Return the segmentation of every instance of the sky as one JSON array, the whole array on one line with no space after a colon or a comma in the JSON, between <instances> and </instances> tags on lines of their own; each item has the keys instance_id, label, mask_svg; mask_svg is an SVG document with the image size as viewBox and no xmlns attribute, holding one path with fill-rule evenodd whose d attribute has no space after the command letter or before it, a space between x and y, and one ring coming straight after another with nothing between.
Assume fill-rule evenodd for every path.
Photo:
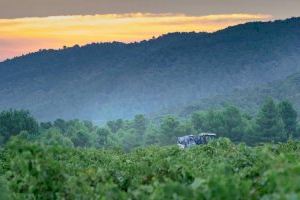
<instances>
[{"instance_id":1,"label":"sky","mask_svg":"<svg viewBox=\"0 0 300 200\"><path fill-rule=\"evenodd\" d=\"M276 19L283 19L300 16L300 0L189 0L21 0L0 0L0 60L17 56L42 49L57 48L64 46L72 46L76 44L82 45L94 42L108 42L113 41L130 42L139 41L152 38L170 32L182 32L199 31L213 32L231 26L242 23L253 21L268 21Z\"/></svg>"}]
</instances>

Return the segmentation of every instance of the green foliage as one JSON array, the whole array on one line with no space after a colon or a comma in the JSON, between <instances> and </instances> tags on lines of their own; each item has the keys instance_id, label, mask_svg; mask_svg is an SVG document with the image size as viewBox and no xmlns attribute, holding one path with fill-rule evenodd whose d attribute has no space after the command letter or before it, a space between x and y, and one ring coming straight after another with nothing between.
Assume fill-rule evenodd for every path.
<instances>
[{"instance_id":1,"label":"green foliage","mask_svg":"<svg viewBox=\"0 0 300 200\"><path fill-rule=\"evenodd\" d=\"M209 100L201 108L206 109L215 101L224 102L225 96L236 88L246 88L284 78L299 71L300 61L299 37L300 27L300 18L295 18L282 21L259 23L249 23L232 27L213 33L177 33L167 34L156 39L132 44L127 44L115 42L111 43L91 44L81 47L77 45L71 48L56 50L45 50L0 63L0 78L1 88L7 88L0 91L0 108L15 107L20 108L25 107L30 110L34 110L41 120L52 120L59 115L64 119L80 118L104 122L120 118L131 118L138 113L152 114L170 107L177 111L177 108L200 99L217 95L223 95ZM247 108L256 109L251 102L259 105L266 93L271 94L275 98L286 98L286 94L290 94L290 98L300 111L299 90L299 85L287 85L286 87L274 88L262 88L258 95L247 92L242 97L237 93L234 99Z\"/></svg>"},{"instance_id":2,"label":"green foliage","mask_svg":"<svg viewBox=\"0 0 300 200\"><path fill-rule=\"evenodd\" d=\"M53 126L59 128L62 132L66 132L68 128L68 126L65 120L61 119L56 119L58 120L55 120L53 124L55 125Z\"/></svg>"},{"instance_id":3,"label":"green foliage","mask_svg":"<svg viewBox=\"0 0 300 200\"><path fill-rule=\"evenodd\" d=\"M245 126L245 121L249 121L245 118L243 120L243 117L238 108L231 106L229 106L224 110L222 114L223 114L224 132L225 133L224 136L227 137L232 138L232 140L237 141L241 141L245 133L244 134Z\"/></svg>"},{"instance_id":4,"label":"green foliage","mask_svg":"<svg viewBox=\"0 0 300 200\"><path fill-rule=\"evenodd\" d=\"M135 130L137 135L140 135L138 136L143 137L144 133L145 134L147 127L146 120L144 116L145 115L136 115L133 122L134 124L133 123L133 127Z\"/></svg>"},{"instance_id":5,"label":"green foliage","mask_svg":"<svg viewBox=\"0 0 300 200\"><path fill-rule=\"evenodd\" d=\"M151 147L140 149L127 153L117 150L101 150L68 148L60 146L43 146L26 142L18 139L13 139L0 152L0 163L6 162L1 166L2 176L0 190L5 192L0 193L4 197L10 196L14 199L126 199L215 199L223 200L264 199L300 199L299 169L300 143L291 141L281 144L268 144L257 147L249 147L243 144L236 145L227 139L219 139L206 145L194 147L186 150L182 150L174 146L162 147Z\"/></svg>"},{"instance_id":6,"label":"green foliage","mask_svg":"<svg viewBox=\"0 0 300 200\"><path fill-rule=\"evenodd\" d=\"M191 118L179 118L168 116L158 122L137 114L132 121L120 119L107 122L105 126L99 127L88 121L58 119L53 122L43 122L39 124L28 112L20 109L0 112L0 199L158 199L238 199L300 199L300 143L292 140L300 137L300 126L297 122L297 114L291 103L285 101L278 103L269 98L257 113L255 109L268 94L279 101L286 97L293 101L299 110L299 73L261 88L237 90L231 95L201 100L200 106L189 107L186 113L216 105L221 107L192 114ZM76 47L59 51L42 51L36 54L1 63L1 74L10 76L1 82L3 87L14 88L16 92L8 97L4 89L6 97L2 103L2 108L13 102L15 107L23 107L29 102L35 102L31 107L45 119L51 118L58 113L67 119L75 116L91 118L90 113L102 119L114 119L131 116L136 112L151 113L172 105L185 105L196 98L229 93L237 85L242 88L258 83L262 83L278 79L297 71L297 67L285 63L299 64L298 54L299 48L290 44L299 44L299 19L290 19L283 22L273 22L269 24L253 23L234 27L211 34L202 33L168 34L157 39L130 45L116 43L92 44L82 48ZM208 144L182 150L175 146L178 137L203 132L215 132L221 138ZM242 112L239 108L227 105L228 100L250 112L251 115ZM282 55L290 55L294 59L284 60ZM31 80L24 75L30 70ZM158 70L162 64L168 70ZM88 69L82 74L83 64ZM241 35L248 37L241 42ZM267 64L271 60L277 66ZM253 145L251 148L240 141ZM256 54L255 59L248 55ZM40 80L35 84L32 79ZM86 50L85 56L79 56ZM49 62L54 68L48 68ZM271 70L274 76L268 76ZM290 38L283 42L282 38ZM58 58L48 60L53 56Z\"/></svg>"},{"instance_id":7,"label":"green foliage","mask_svg":"<svg viewBox=\"0 0 300 200\"><path fill-rule=\"evenodd\" d=\"M295 135L297 123L297 113L293 107L293 106L290 102L286 101L282 101L284 102L279 103L278 107L279 109L279 113L284 124L284 128L286 135L287 133L287 138L292 137L294 133Z\"/></svg>"},{"instance_id":8,"label":"green foliage","mask_svg":"<svg viewBox=\"0 0 300 200\"><path fill-rule=\"evenodd\" d=\"M115 133L123 127L123 120L121 119L119 119L115 121L111 121L107 122L107 126L109 127L111 132L114 133Z\"/></svg>"},{"instance_id":9,"label":"green foliage","mask_svg":"<svg viewBox=\"0 0 300 200\"><path fill-rule=\"evenodd\" d=\"M290 103L285 101L276 104L272 99L268 99L260 109L257 116L252 116L241 111L236 107L228 105L220 109L199 112L195 112L190 118L182 119L171 116L164 117L159 121L147 119L142 115L136 115L133 120L123 120L109 121L105 126L97 127L92 122L86 121L74 120L66 121L59 118L53 122L42 122L36 132L26 130L34 120L28 121L29 125L25 125L18 129L22 130L16 135L20 138L41 143L45 145L59 145L63 146L87 148L91 147L100 148L120 148L129 151L132 149L152 145L169 145L176 144L178 137L186 135L197 134L204 132L211 132L215 133L220 137L225 137L229 138L234 142L244 142L251 145L255 145L262 142L275 142L286 141L290 138L300 138L300 128L297 128L297 114ZM2 134L0 138L0 143L5 144L8 139ZM3 123L0 130L5 130L8 125Z\"/></svg>"},{"instance_id":10,"label":"green foliage","mask_svg":"<svg viewBox=\"0 0 300 200\"><path fill-rule=\"evenodd\" d=\"M179 136L178 131L177 131L180 124L180 122L176 119L174 117L168 116L162 120L162 122L160 126L160 131L161 135L160 136L160 140L161 144L174 144L176 141L176 136Z\"/></svg>"},{"instance_id":11,"label":"green foliage","mask_svg":"<svg viewBox=\"0 0 300 200\"><path fill-rule=\"evenodd\" d=\"M1 176L0 177L0 199L3 200L8 200L12 199L11 195L11 191L10 193L8 186L8 181L6 179Z\"/></svg>"},{"instance_id":12,"label":"green foliage","mask_svg":"<svg viewBox=\"0 0 300 200\"><path fill-rule=\"evenodd\" d=\"M192 114L191 119L194 129L198 132L202 132L204 130L201 130L206 128L206 113L204 112L196 112Z\"/></svg>"},{"instance_id":13,"label":"green foliage","mask_svg":"<svg viewBox=\"0 0 300 200\"><path fill-rule=\"evenodd\" d=\"M38 133L38 124L36 120L32 117L28 111L22 110L19 111L15 110L11 110L7 111L4 111L0 113L0 140L5 143L8 139L12 136L18 135L21 131L27 131L28 133L33 135Z\"/></svg>"},{"instance_id":14,"label":"green foliage","mask_svg":"<svg viewBox=\"0 0 300 200\"><path fill-rule=\"evenodd\" d=\"M250 123L250 119L246 116L241 114L240 110L232 106L228 106L221 110L211 110L207 112L197 112L193 114L191 118L192 124L194 128L198 133L203 132L213 132L218 134L218 136L231 138L234 141L243 141L244 137L247 132L246 128L248 123Z\"/></svg>"},{"instance_id":15,"label":"green foliage","mask_svg":"<svg viewBox=\"0 0 300 200\"><path fill-rule=\"evenodd\" d=\"M97 134L96 145L99 147L104 147L108 145L108 136L111 134L109 130L105 128L99 128L96 133Z\"/></svg>"},{"instance_id":16,"label":"green foliage","mask_svg":"<svg viewBox=\"0 0 300 200\"><path fill-rule=\"evenodd\" d=\"M212 96L204 99L197 100L196 103L186 106L182 108L176 108L176 110L170 110L169 113L179 113L180 116L186 117L197 111L205 111L211 109L222 108L224 105L229 104L237 106L245 112L249 113L252 115L256 115L262 104L265 100L271 97L276 101L282 101L286 102L287 100L293 104L293 106L297 112L300 112L300 101L299 97L300 89L300 73L298 72L280 80L274 81L270 83L248 88L238 89L234 90L232 93L225 95Z\"/></svg>"},{"instance_id":17,"label":"green foliage","mask_svg":"<svg viewBox=\"0 0 300 200\"><path fill-rule=\"evenodd\" d=\"M41 123L40 124L40 128L45 129L49 129L53 126L51 122L43 122Z\"/></svg>"},{"instance_id":18,"label":"green foliage","mask_svg":"<svg viewBox=\"0 0 300 200\"><path fill-rule=\"evenodd\" d=\"M70 138L64 136L61 132L60 129L56 128L50 128L43 133L39 139L40 143L44 144L45 145L61 146L68 147L73 147L74 145Z\"/></svg>"},{"instance_id":19,"label":"green foliage","mask_svg":"<svg viewBox=\"0 0 300 200\"><path fill-rule=\"evenodd\" d=\"M280 116L278 109L276 105L272 99L268 99L262 107L259 113L256 121L257 123L257 131L264 137L272 140L275 141L281 140L283 135L283 122Z\"/></svg>"},{"instance_id":20,"label":"green foliage","mask_svg":"<svg viewBox=\"0 0 300 200\"><path fill-rule=\"evenodd\" d=\"M86 147L90 146L91 140L90 142L90 138L87 132L81 131L77 131L72 134L71 139L73 143L76 147Z\"/></svg>"}]
</instances>

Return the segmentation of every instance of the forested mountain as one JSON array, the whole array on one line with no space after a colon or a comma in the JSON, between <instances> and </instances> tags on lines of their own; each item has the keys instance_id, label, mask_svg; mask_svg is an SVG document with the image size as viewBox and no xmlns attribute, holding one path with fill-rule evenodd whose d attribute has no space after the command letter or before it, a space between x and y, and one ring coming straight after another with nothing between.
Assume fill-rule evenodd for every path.
<instances>
[{"instance_id":1,"label":"forested mountain","mask_svg":"<svg viewBox=\"0 0 300 200\"><path fill-rule=\"evenodd\" d=\"M282 21L249 23L232 27L213 33L176 33L168 34L152 40L129 44L119 43L95 43L81 47L76 46L59 50L44 50L9 60L0 63L0 110L11 108L23 108L28 109L40 120L52 120L58 118L70 119L75 118L87 119L97 121L104 121L111 119L131 117L138 113L152 113L170 107L188 105L196 99L200 99L222 94L228 94L237 89L250 87L282 79L300 70L300 17Z\"/></svg>"},{"instance_id":2,"label":"forested mountain","mask_svg":"<svg viewBox=\"0 0 300 200\"><path fill-rule=\"evenodd\" d=\"M233 105L243 109L245 111L253 114L257 112L258 108L262 105L265 100L271 97L275 100L280 101L287 100L293 104L298 113L300 113L300 73L296 73L283 80L276 81L266 84L255 87L243 89L238 89L229 94L225 95L220 95L214 96L196 101L187 106L183 108L172 108L164 111L165 113L178 115L186 117L190 115L196 111L201 111L213 108L221 108L227 105Z\"/></svg>"}]
</instances>

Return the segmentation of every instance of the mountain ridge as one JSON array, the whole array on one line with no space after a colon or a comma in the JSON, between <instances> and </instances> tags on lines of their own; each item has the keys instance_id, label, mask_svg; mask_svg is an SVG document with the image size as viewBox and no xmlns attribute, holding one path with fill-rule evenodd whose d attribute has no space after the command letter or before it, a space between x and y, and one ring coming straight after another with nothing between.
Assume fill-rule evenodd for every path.
<instances>
[{"instance_id":1,"label":"mountain ridge","mask_svg":"<svg viewBox=\"0 0 300 200\"><path fill-rule=\"evenodd\" d=\"M266 25L266 24L282 22L288 22L298 20L300 19L300 17L291 17L293 18L283 19L278 19L270 21L262 22L260 21L248 22L232 26L227 27L223 29L212 32L197 32L193 31L189 32L172 32L164 34L160 36L151 38L152 39L147 39L140 41L131 42L127 43L118 41L106 42L94 42L83 45L79 46L81 45L76 44L70 47L62 47L62 49L41 49L38 51L26 53L22 55L0 61L0 63L7 62L12 60L19 59L29 56L41 53L41 52L45 53L54 52L58 52L64 50L72 49L77 48L83 48L88 47L94 45L99 45L103 46L110 45L118 45L122 46L131 45L136 45L149 42L155 41L169 37L173 37L172 36L177 34L186 35L190 35L199 36L204 35L204 36L222 33L228 31L249 25L262 24Z\"/></svg>"},{"instance_id":2,"label":"mountain ridge","mask_svg":"<svg viewBox=\"0 0 300 200\"><path fill-rule=\"evenodd\" d=\"M229 94L225 95L219 95L196 101L190 105L183 108L171 108L158 115L165 115L170 114L185 117L189 116L193 113L197 111L202 111L211 109L222 108L229 105L237 106L247 113L256 114L259 109L268 98L272 98L276 101L290 101L294 105L297 112L300 113L300 70L299 72L291 75L284 79L276 81L262 85L254 87L241 89L236 90Z\"/></svg>"},{"instance_id":3,"label":"mountain ridge","mask_svg":"<svg viewBox=\"0 0 300 200\"><path fill-rule=\"evenodd\" d=\"M286 20L267 22L254 22L235 26L213 33L172 33L151 40L128 44L116 42L112 43L90 44L83 47L76 46L59 50L46 50L9 60L0 63L0 95L4 98L0 99L0 110L11 108L23 108L31 110L40 120L52 120L56 118L77 118L101 121L111 119L131 117L136 114L154 112L171 106L186 105L193 100L220 94L230 93L236 88L243 88L282 79L300 70L300 61L299 57L300 49L300 18L293 18Z\"/></svg>"}]
</instances>

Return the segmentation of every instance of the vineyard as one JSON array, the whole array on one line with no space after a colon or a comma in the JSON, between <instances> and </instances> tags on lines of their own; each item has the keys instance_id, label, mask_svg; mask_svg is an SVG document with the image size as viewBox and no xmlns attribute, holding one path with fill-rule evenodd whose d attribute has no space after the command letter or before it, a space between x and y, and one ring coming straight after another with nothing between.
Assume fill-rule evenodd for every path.
<instances>
[{"instance_id":1,"label":"vineyard","mask_svg":"<svg viewBox=\"0 0 300 200\"><path fill-rule=\"evenodd\" d=\"M279 144L266 144L254 147L250 147L244 144L234 144L228 139L223 138L210 142L209 144L182 150L175 146L160 147L152 146L145 148L139 148L126 153L118 149L110 150L73 148L58 146L45 146L15 138L6 144L0 151L0 199L138 199L218 199L222 200L247 199L262 199L266 200L287 199L300 199L300 143L295 141Z\"/></svg>"},{"instance_id":2,"label":"vineyard","mask_svg":"<svg viewBox=\"0 0 300 200\"><path fill-rule=\"evenodd\" d=\"M300 200L300 4L300 0L286 0L283 5L280 0L267 1L225 0L221 1L197 0L108 0L26 0L0 0L0 74L0 200Z\"/></svg>"}]
</instances>

